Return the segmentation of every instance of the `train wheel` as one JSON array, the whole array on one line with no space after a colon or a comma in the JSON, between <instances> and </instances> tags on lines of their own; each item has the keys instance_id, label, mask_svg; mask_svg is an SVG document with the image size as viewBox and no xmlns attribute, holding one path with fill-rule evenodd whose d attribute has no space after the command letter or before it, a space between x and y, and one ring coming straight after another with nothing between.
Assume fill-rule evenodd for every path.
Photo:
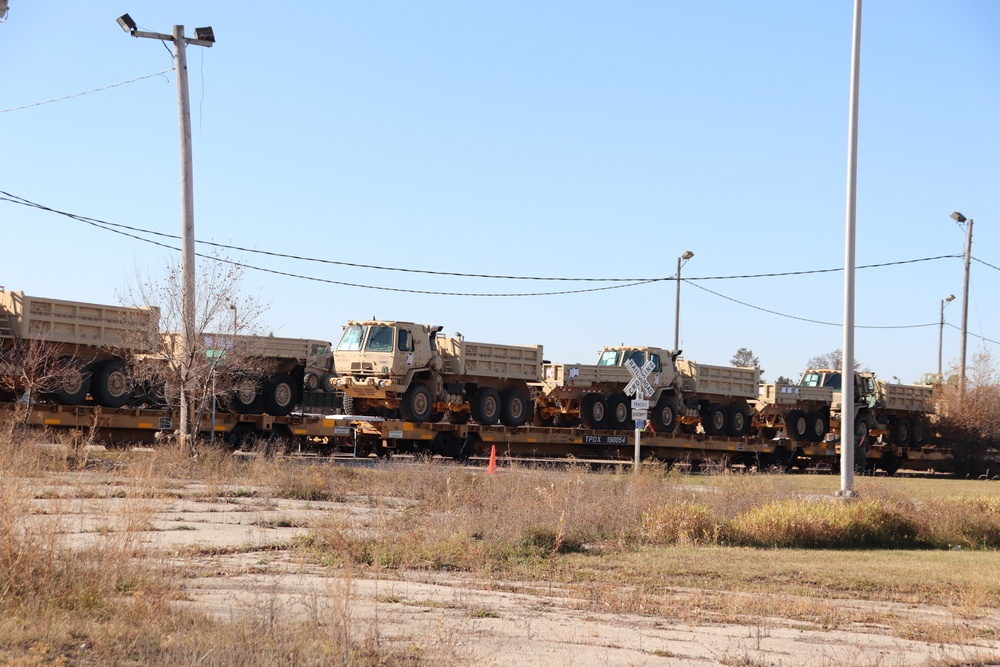
<instances>
[{"instance_id":1,"label":"train wheel","mask_svg":"<svg viewBox=\"0 0 1000 667\"><path fill-rule=\"evenodd\" d=\"M727 424L728 420L725 406L718 403L713 403L705 411L702 417L702 424L704 429L707 434L715 436L724 436L727 431Z\"/></svg>"},{"instance_id":2,"label":"train wheel","mask_svg":"<svg viewBox=\"0 0 1000 667\"><path fill-rule=\"evenodd\" d=\"M501 407L500 422L506 426L511 427L519 427L528 421L530 411L528 403L529 400L527 394L521 389L515 387L511 387L504 390L501 394Z\"/></svg>"},{"instance_id":3,"label":"train wheel","mask_svg":"<svg viewBox=\"0 0 1000 667\"><path fill-rule=\"evenodd\" d=\"M607 412L606 427L613 430L630 430L633 426L631 422L631 410L629 400L624 394L614 394L607 399Z\"/></svg>"},{"instance_id":4,"label":"train wheel","mask_svg":"<svg viewBox=\"0 0 1000 667\"><path fill-rule=\"evenodd\" d=\"M501 409L501 401L499 393L495 388L489 387L484 387L479 389L473 397L470 403L470 407L473 419L482 426L493 426L499 421Z\"/></svg>"},{"instance_id":5,"label":"train wheel","mask_svg":"<svg viewBox=\"0 0 1000 667\"><path fill-rule=\"evenodd\" d=\"M114 359L101 363L91 375L91 393L95 401L102 407L119 408L128 404L132 396L132 384L128 375L125 362L119 359Z\"/></svg>"},{"instance_id":6,"label":"train wheel","mask_svg":"<svg viewBox=\"0 0 1000 667\"><path fill-rule=\"evenodd\" d=\"M413 384L405 392L400 403L400 413L404 421L417 423L428 421L432 413L433 405L433 399L429 388L423 384Z\"/></svg>"},{"instance_id":7,"label":"train wheel","mask_svg":"<svg viewBox=\"0 0 1000 667\"><path fill-rule=\"evenodd\" d=\"M592 429L601 429L605 428L607 417L607 406L602 396L598 394L588 394L582 399L581 412L581 418L585 426Z\"/></svg>"}]
</instances>

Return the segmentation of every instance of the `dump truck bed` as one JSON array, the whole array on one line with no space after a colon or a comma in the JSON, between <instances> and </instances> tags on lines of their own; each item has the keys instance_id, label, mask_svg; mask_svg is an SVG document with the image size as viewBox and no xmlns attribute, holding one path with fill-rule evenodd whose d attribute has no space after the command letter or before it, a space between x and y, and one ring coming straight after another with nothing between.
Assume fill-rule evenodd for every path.
<instances>
[{"instance_id":1,"label":"dump truck bed","mask_svg":"<svg viewBox=\"0 0 1000 667\"><path fill-rule=\"evenodd\" d=\"M487 377L524 380L530 382L538 382L541 378L543 349L541 345L529 346L520 346L471 342L449 337L439 337L436 342L444 360L444 373L465 376Z\"/></svg>"},{"instance_id":2,"label":"dump truck bed","mask_svg":"<svg viewBox=\"0 0 1000 667\"><path fill-rule=\"evenodd\" d=\"M714 366L678 358L676 364L678 372L682 379L684 392L701 396L737 397L754 400L758 395L759 369L728 366Z\"/></svg>"},{"instance_id":3,"label":"dump truck bed","mask_svg":"<svg viewBox=\"0 0 1000 667\"><path fill-rule=\"evenodd\" d=\"M791 406L816 403L816 404L831 405L833 398L833 389L826 387L812 387L784 384L765 384L759 386L757 399L760 406Z\"/></svg>"}]
</instances>

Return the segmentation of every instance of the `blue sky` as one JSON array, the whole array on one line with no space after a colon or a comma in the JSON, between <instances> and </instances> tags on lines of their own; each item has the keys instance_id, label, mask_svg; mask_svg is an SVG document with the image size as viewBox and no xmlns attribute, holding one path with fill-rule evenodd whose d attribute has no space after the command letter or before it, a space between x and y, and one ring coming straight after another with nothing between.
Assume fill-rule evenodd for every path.
<instances>
[{"instance_id":1,"label":"blue sky","mask_svg":"<svg viewBox=\"0 0 1000 667\"><path fill-rule=\"evenodd\" d=\"M296 3L291 10L272 3L93 3L13 1L0 30L0 111L100 88L173 67L172 56L160 42L127 37L114 20L127 10L142 29L170 34L172 24L214 27L215 47L188 47L194 151L196 233L199 240L335 261L455 273L574 278L660 278L673 276L680 253L696 253L683 270L681 335L684 357L725 365L739 346L750 347L770 378L798 375L810 357L840 347L842 328L804 321L842 322L843 273L712 280L697 279L843 267L852 2L444 2ZM868 1L863 19L858 170L857 265L880 264L963 253L965 234L948 216L955 209L975 219L969 333L1000 341L1000 200L1000 4L990 0ZM230 252L229 258L318 281L250 270L244 288L271 305L261 324L278 335L338 339L344 321L374 316L439 324L474 341L543 344L552 362L593 362L600 346L625 343L673 346L675 283L664 281L587 293L523 297L446 296L348 287L324 281L428 292L533 293L608 287L616 283L477 279L363 269ZM177 106L174 73L168 73L54 103L0 113L0 190L59 210L174 235L181 229ZM41 296L114 303L138 272L158 272L180 254L41 211L0 201L0 223L8 238L0 284ZM939 300L962 291L962 259L950 258L857 271L856 324L916 328L858 329L856 357L882 377L914 381L937 366ZM957 361L960 333L949 325L944 332L945 366ZM945 310L948 323L960 326L960 298ZM998 347L970 336L969 352Z\"/></svg>"}]
</instances>

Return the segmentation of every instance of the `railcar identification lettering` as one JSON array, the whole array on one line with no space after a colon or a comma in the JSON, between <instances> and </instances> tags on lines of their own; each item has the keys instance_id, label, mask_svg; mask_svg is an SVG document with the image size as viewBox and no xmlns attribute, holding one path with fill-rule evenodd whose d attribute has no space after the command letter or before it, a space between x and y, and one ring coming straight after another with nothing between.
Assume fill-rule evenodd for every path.
<instances>
[{"instance_id":1,"label":"railcar identification lettering","mask_svg":"<svg viewBox=\"0 0 1000 667\"><path fill-rule=\"evenodd\" d=\"M403 439L403 430L389 430L389 439Z\"/></svg>"},{"instance_id":2,"label":"railcar identification lettering","mask_svg":"<svg viewBox=\"0 0 1000 667\"><path fill-rule=\"evenodd\" d=\"M624 435L583 435L583 444L598 444L621 445L627 444L628 436Z\"/></svg>"}]
</instances>

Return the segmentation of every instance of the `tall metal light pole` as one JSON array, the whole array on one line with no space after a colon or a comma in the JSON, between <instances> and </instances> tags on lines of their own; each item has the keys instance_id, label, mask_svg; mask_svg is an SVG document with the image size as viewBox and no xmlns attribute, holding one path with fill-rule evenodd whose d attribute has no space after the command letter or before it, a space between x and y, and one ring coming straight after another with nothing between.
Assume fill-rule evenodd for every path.
<instances>
[{"instance_id":1,"label":"tall metal light pole","mask_svg":"<svg viewBox=\"0 0 1000 667\"><path fill-rule=\"evenodd\" d=\"M967 229L964 259L964 272L962 318L960 349L960 391L964 393L966 380L967 323L968 317L968 299L971 261L971 247L973 228L973 220L967 218L959 212L953 212L950 217L960 224L967 223Z\"/></svg>"},{"instance_id":2,"label":"tall metal light pole","mask_svg":"<svg viewBox=\"0 0 1000 667\"><path fill-rule=\"evenodd\" d=\"M172 35L139 31L127 12L116 20L127 33L137 38L141 37L173 42L180 122L181 179L182 183L182 298L181 367L179 428L182 445L186 446L189 432L188 387L193 362L195 330L195 245L194 222L193 166L190 111L186 57L186 44L211 47L215 41L212 27L196 28L196 38L185 38L183 25L174 25Z\"/></svg>"},{"instance_id":3,"label":"tall metal light pole","mask_svg":"<svg viewBox=\"0 0 1000 667\"><path fill-rule=\"evenodd\" d=\"M843 341L841 429L841 487L837 495L847 498L856 496L854 485L855 431L854 353L855 269L857 167L857 153L860 59L862 0L855 0L853 21L850 98L849 103L849 137L845 239L845 272Z\"/></svg>"},{"instance_id":4,"label":"tall metal light pole","mask_svg":"<svg viewBox=\"0 0 1000 667\"><path fill-rule=\"evenodd\" d=\"M941 300L940 309L939 341L938 354L938 369L937 373L939 382L943 380L942 365L943 339L944 319L944 310L947 304L955 299L955 295L948 295L947 297Z\"/></svg>"},{"instance_id":5,"label":"tall metal light pole","mask_svg":"<svg viewBox=\"0 0 1000 667\"><path fill-rule=\"evenodd\" d=\"M674 351L679 350L679 327L680 305L681 271L683 264L694 256L693 251L685 251L678 259L677 263L676 284L675 319L675 328Z\"/></svg>"}]
</instances>

